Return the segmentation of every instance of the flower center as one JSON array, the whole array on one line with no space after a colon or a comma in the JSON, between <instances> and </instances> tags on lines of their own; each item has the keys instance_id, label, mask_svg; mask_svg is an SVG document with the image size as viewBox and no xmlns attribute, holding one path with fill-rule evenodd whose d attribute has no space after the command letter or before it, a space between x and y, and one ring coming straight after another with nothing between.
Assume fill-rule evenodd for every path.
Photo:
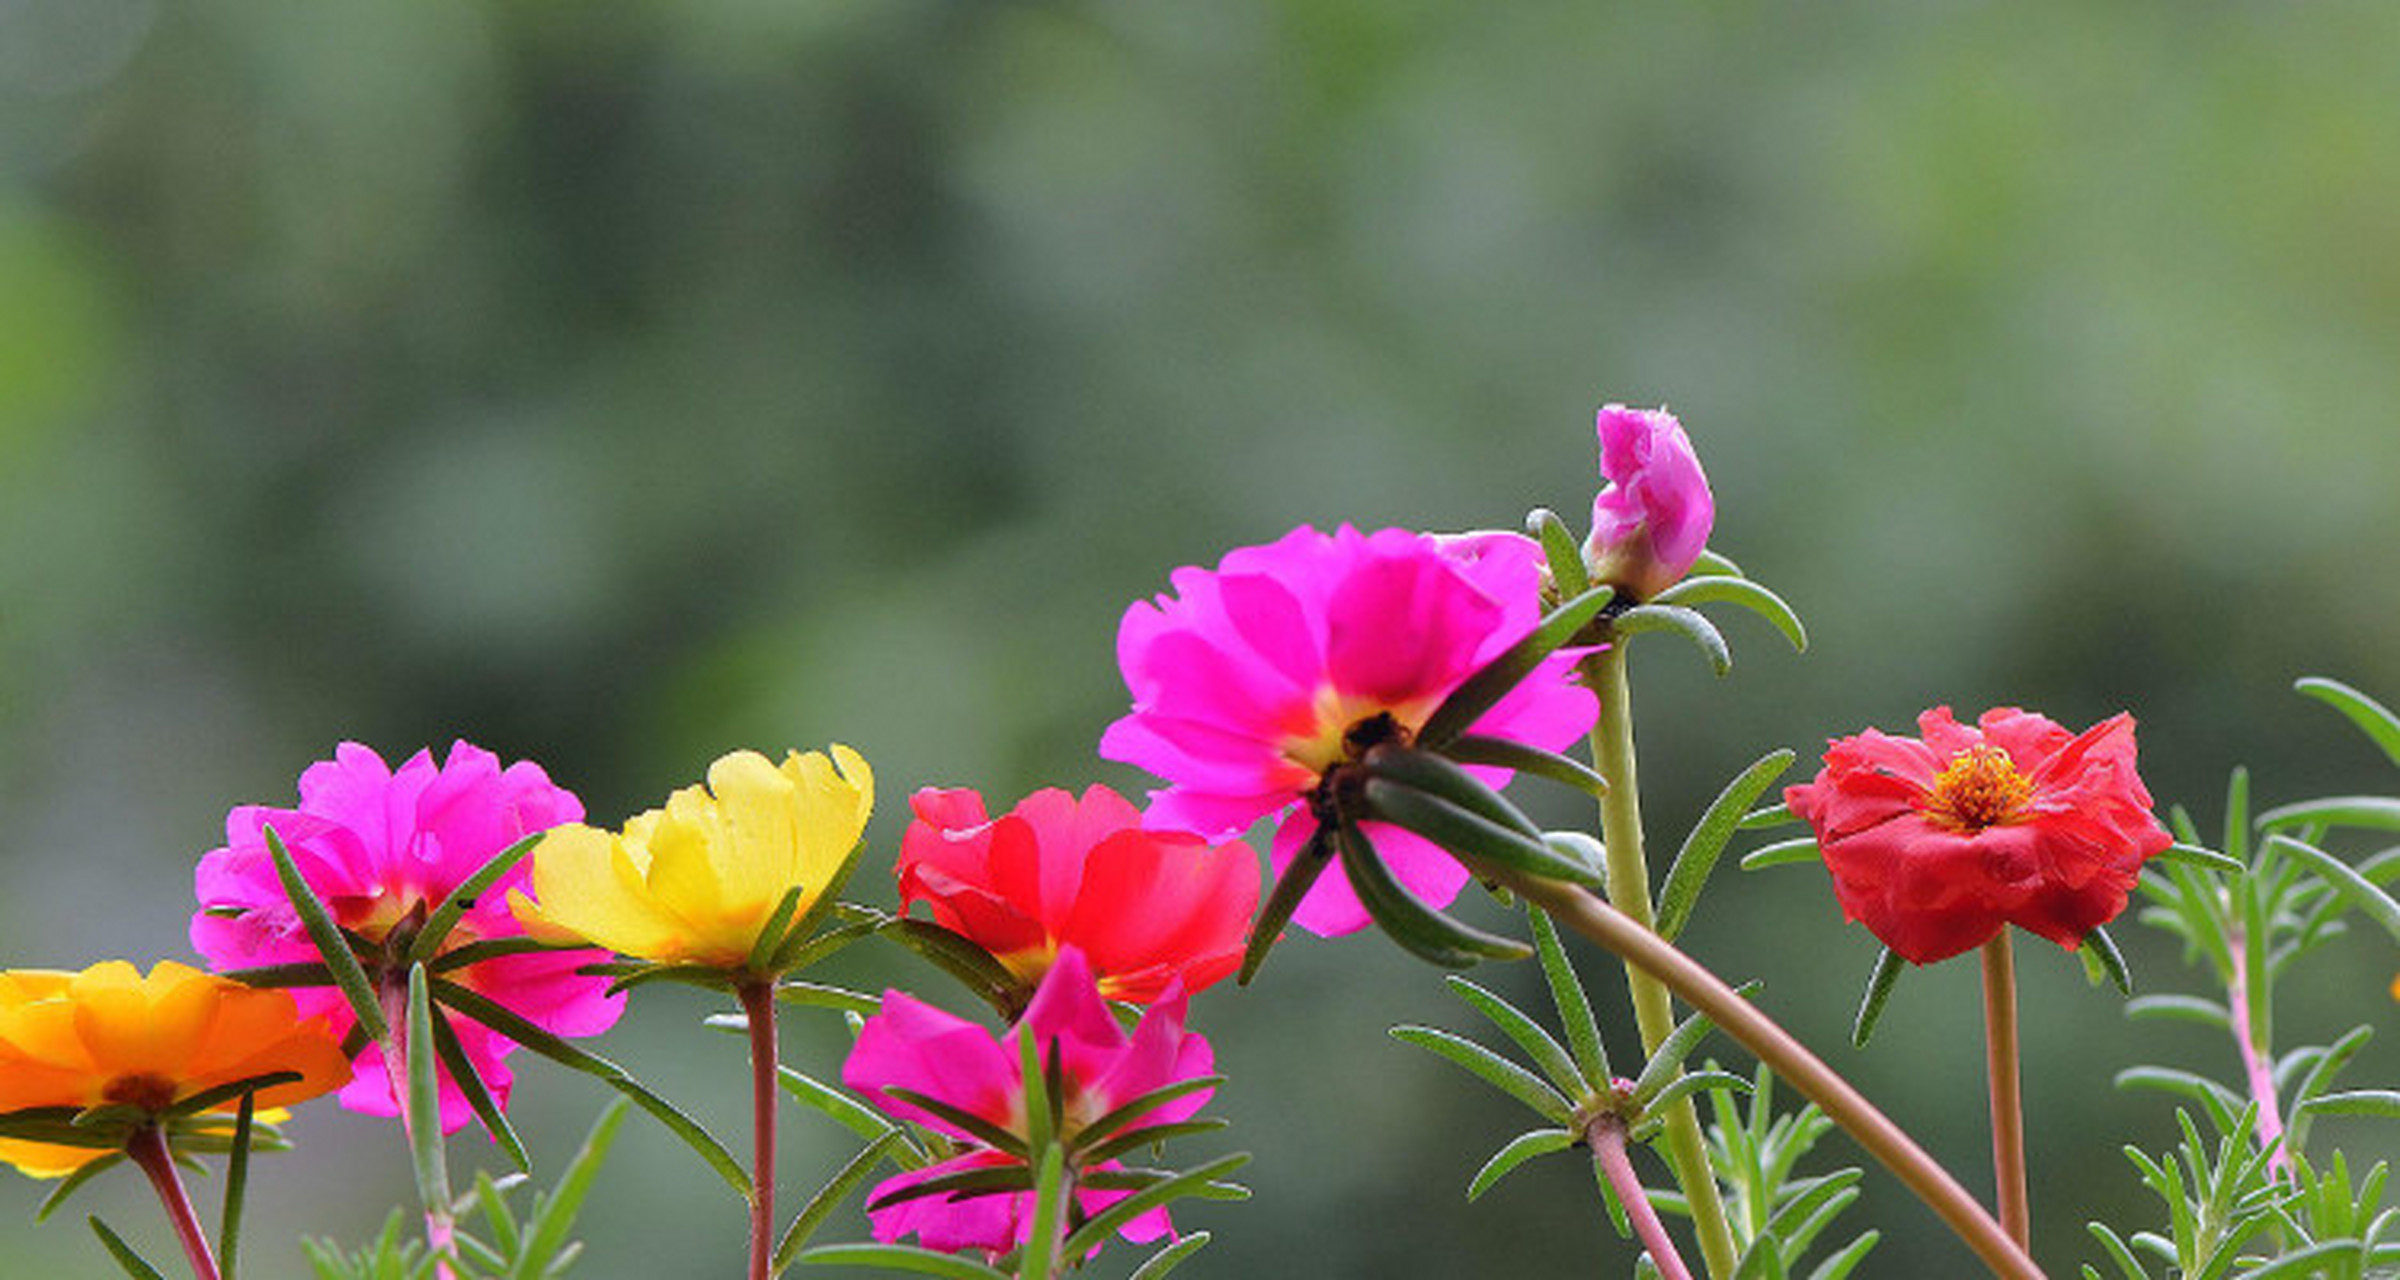
<instances>
[{"instance_id":1,"label":"flower center","mask_svg":"<svg viewBox=\"0 0 2400 1280\"><path fill-rule=\"evenodd\" d=\"M1388 744L1406 746L1413 740L1412 718L1420 722L1428 711L1388 707L1344 696L1329 688L1320 691L1309 716L1310 731L1284 740L1283 755L1320 776L1340 765L1359 762L1371 749Z\"/></svg>"},{"instance_id":2,"label":"flower center","mask_svg":"<svg viewBox=\"0 0 2400 1280\"><path fill-rule=\"evenodd\" d=\"M1935 779L1925 810L1930 817L1970 833L2019 820L2035 792L2033 782L2018 771L2005 749L1981 743L1958 753Z\"/></svg>"},{"instance_id":3,"label":"flower center","mask_svg":"<svg viewBox=\"0 0 2400 1280\"><path fill-rule=\"evenodd\" d=\"M153 1113L163 1111L174 1103L176 1091L174 1082L154 1073L140 1073L114 1078L105 1086L102 1097L109 1103L131 1105Z\"/></svg>"}]
</instances>

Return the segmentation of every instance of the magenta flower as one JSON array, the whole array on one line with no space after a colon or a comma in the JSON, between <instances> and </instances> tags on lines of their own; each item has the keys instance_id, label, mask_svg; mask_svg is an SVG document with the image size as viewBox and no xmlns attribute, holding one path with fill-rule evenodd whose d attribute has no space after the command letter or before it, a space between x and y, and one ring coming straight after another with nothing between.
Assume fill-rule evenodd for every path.
<instances>
[{"instance_id":1,"label":"magenta flower","mask_svg":"<svg viewBox=\"0 0 2400 1280\"><path fill-rule=\"evenodd\" d=\"M1638 410L1611 403L1599 411L1596 424L1602 454L1601 471L1609 483L1594 500L1592 531L1585 547L1592 582L1610 584L1646 600L1684 577L1705 547L1713 526L1714 502L1707 480L1679 420L1665 410Z\"/></svg>"},{"instance_id":2,"label":"magenta flower","mask_svg":"<svg viewBox=\"0 0 2400 1280\"><path fill-rule=\"evenodd\" d=\"M227 844L201 858L194 880L200 908L192 920L191 942L213 967L221 970L313 961L318 957L278 879L263 833L270 825L338 924L375 943L388 940L397 925L413 925L486 862L522 837L583 816L581 802L529 761L502 768L496 755L461 741L439 766L422 750L394 771L372 749L348 742L300 776L298 809L241 806L227 816ZM610 957L605 951L575 950L502 956L450 969L443 976L485 995L556 1035L596 1035L616 1022L624 1000L607 994L608 979L574 972ZM508 908L509 890L527 890L531 863L520 863L476 900L444 942L444 951L475 941L520 936L525 930ZM517 1045L467 1018L451 1019L462 1047L496 1101L505 1104L513 1077L501 1060ZM370 1044L355 1058L353 1079L339 1094L344 1106L367 1114L394 1115L398 1110L379 1046ZM355 1025L349 1006L335 988L296 989L301 1016L324 1015L338 1036ZM443 1129L456 1130L472 1112L445 1067L441 1076ZM404 976L369 968L383 982L404 981Z\"/></svg>"},{"instance_id":3,"label":"magenta flower","mask_svg":"<svg viewBox=\"0 0 2400 1280\"><path fill-rule=\"evenodd\" d=\"M1016 1027L1002 1037L896 990L885 993L880 1012L867 1020L843 1068L843 1081L886 1111L960 1140L968 1149L952 1159L886 1180L868 1196L872 1232L885 1243L913 1234L928 1248L951 1252L979 1248L995 1258L1029 1239L1035 1210L1032 1192L970 1195L943 1193L880 1204L916 1183L978 1168L1024 1166L1025 1156L986 1144L966 1128L888 1091L906 1090L971 1114L1022 1138L1027 1132L1021 1038L1031 1033L1044 1060L1054 1057L1063 1080L1058 1138L1072 1147L1130 1129L1187 1120L1204 1106L1214 1089L1200 1089L1114 1123L1108 1133L1085 1133L1092 1122L1148 1093L1212 1073L1214 1054L1204 1037L1185 1028L1185 996L1175 988L1149 1008L1129 1035L1109 1010L1080 951L1069 945L1059 953ZM1145 1242L1173 1234L1166 1211L1157 1208L1134 1217L1120 1232L1130 1241ZM1077 1189L1076 1201L1086 1215L1100 1212L1128 1192ZM1113 1160L1078 1168L1070 1161L1069 1176L1120 1167Z\"/></svg>"},{"instance_id":4,"label":"magenta flower","mask_svg":"<svg viewBox=\"0 0 2400 1280\"><path fill-rule=\"evenodd\" d=\"M1186 566L1171 576L1176 593L1130 606L1121 624L1117 650L1134 709L1107 729L1100 754L1148 769L1171 784L1151 793L1150 825L1191 830L1212 841L1233 838L1262 817L1281 817L1271 854L1280 875L1318 828L1310 800L1330 771L1385 743L1407 746L1432 712L1468 677L1534 628L1540 617L1540 550L1527 539L1505 533L1443 539L1394 528L1365 535L1346 525L1329 535L1304 526L1271 545L1233 550L1211 571ZM1592 694L1570 681L1573 654L1555 654L1472 725L1470 732L1557 750L1589 730L1598 710ZM1398 882L1437 907L1453 900L1469 876L1458 861L1429 842L1385 823L1367 822L1363 828ZM1370 920L1344 876L1330 869L1303 899L1292 921L1324 937L1356 931Z\"/></svg>"}]
</instances>

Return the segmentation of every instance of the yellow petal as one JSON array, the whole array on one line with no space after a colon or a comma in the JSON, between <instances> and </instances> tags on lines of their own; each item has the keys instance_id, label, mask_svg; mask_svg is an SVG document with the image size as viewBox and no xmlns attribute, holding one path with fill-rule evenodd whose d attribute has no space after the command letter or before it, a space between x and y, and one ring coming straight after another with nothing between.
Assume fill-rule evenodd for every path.
<instances>
[{"instance_id":1,"label":"yellow petal","mask_svg":"<svg viewBox=\"0 0 2400 1280\"><path fill-rule=\"evenodd\" d=\"M856 752L839 743L831 745L832 760L823 753L789 753L781 771L798 789L798 827L802 852L799 873L813 894L826 886L854 850L873 807L873 771Z\"/></svg>"},{"instance_id":2,"label":"yellow petal","mask_svg":"<svg viewBox=\"0 0 2400 1280\"><path fill-rule=\"evenodd\" d=\"M578 823L553 829L535 849L532 882L538 902L512 892L511 909L537 935L562 932L624 954L653 958L673 946L677 923L660 912L622 840L607 833Z\"/></svg>"},{"instance_id":3,"label":"yellow petal","mask_svg":"<svg viewBox=\"0 0 2400 1280\"><path fill-rule=\"evenodd\" d=\"M0 1162L16 1167L27 1176L44 1179L63 1177L93 1160L113 1153L110 1148L76 1147L11 1139L0 1139Z\"/></svg>"},{"instance_id":4,"label":"yellow petal","mask_svg":"<svg viewBox=\"0 0 2400 1280\"><path fill-rule=\"evenodd\" d=\"M701 788L688 788L671 798L667 817L651 833L647 887L656 904L680 922L682 957L697 962L737 967L746 957L764 911L745 911L727 900L711 850L725 843L720 819Z\"/></svg>"},{"instance_id":5,"label":"yellow petal","mask_svg":"<svg viewBox=\"0 0 2400 1280\"><path fill-rule=\"evenodd\" d=\"M162 962L148 981L121 982L115 972L88 971L71 986L76 1028L97 1067L103 1073L119 1076L151 1074L174 1080L187 1069L216 1015L218 989L204 976L185 966Z\"/></svg>"},{"instance_id":6,"label":"yellow petal","mask_svg":"<svg viewBox=\"0 0 2400 1280\"><path fill-rule=\"evenodd\" d=\"M729 911L756 911L760 921L794 885L801 885L802 853L799 823L801 796L794 782L757 751L735 751L720 758L710 767L708 779L722 822L725 846L717 851L724 907Z\"/></svg>"}]
</instances>

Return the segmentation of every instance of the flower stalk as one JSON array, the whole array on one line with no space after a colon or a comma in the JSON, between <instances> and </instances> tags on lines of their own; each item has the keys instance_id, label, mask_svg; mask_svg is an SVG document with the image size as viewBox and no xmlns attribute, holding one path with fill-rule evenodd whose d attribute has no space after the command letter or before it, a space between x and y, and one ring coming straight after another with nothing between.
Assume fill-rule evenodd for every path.
<instances>
[{"instance_id":1,"label":"flower stalk","mask_svg":"<svg viewBox=\"0 0 2400 1280\"><path fill-rule=\"evenodd\" d=\"M2286 1130L2280 1111L2270 1057L2254 1029L2247 941L2238 925L2229 929L2228 948L2232 962L2227 978L2229 1021L2238 1049L2249 1094L2255 1105L2254 1135L2261 1148L2270 1151L2268 1168L2279 1176L2291 1174L2291 1155L2282 1142Z\"/></svg>"},{"instance_id":2,"label":"flower stalk","mask_svg":"<svg viewBox=\"0 0 2400 1280\"><path fill-rule=\"evenodd\" d=\"M404 1138L413 1153L420 1149L420 1127L430 1124L438 1134L441 1122L437 1103L433 1114L421 1114L412 1085L409 1054L416 1051L432 1052L432 1046L412 1044L407 1034L409 997L405 979L397 983L387 978L377 985L387 1034L378 1046L397 1108ZM428 1177L444 1182L437 1143L433 1169L420 1168L420 1188L427 1245L436 1262L436 1275L446 1280L455 1275L450 1261L456 1257L455 1226L445 1187L428 1186Z\"/></svg>"},{"instance_id":3,"label":"flower stalk","mask_svg":"<svg viewBox=\"0 0 2400 1280\"><path fill-rule=\"evenodd\" d=\"M1679 1255L1631 1164L1624 1120L1610 1113L1595 1117L1586 1130L1586 1138L1596 1164L1625 1211L1635 1233L1664 1280L1691 1280L1691 1273Z\"/></svg>"},{"instance_id":4,"label":"flower stalk","mask_svg":"<svg viewBox=\"0 0 2400 1280\"><path fill-rule=\"evenodd\" d=\"M1704 967L1608 903L1575 885L1521 874L1480 858L1470 862L1475 873L1509 888L1542 907L1552 918L1663 983L1673 994L1701 1012L1815 1104L1934 1211L1996 1274L2011 1280L2040 1280L2042 1273L2027 1253L1980 1204L1909 1136L1783 1028Z\"/></svg>"},{"instance_id":5,"label":"flower stalk","mask_svg":"<svg viewBox=\"0 0 2400 1280\"><path fill-rule=\"evenodd\" d=\"M1599 698L1599 717L1590 735L1595 766L1609 786L1600 803L1609 900L1622 915L1648 932L1656 926L1643 845L1625 647L1621 639L1582 661L1582 677ZM1705 1266L1712 1277L1730 1277L1737 1263L1737 1253L1693 1103L1687 1096L1670 1104L1665 1118L1666 1156L1691 1211ZM1668 987L1641 965L1626 956L1627 980L1645 1053L1653 1053L1674 1029L1675 1019Z\"/></svg>"},{"instance_id":6,"label":"flower stalk","mask_svg":"<svg viewBox=\"0 0 2400 1280\"><path fill-rule=\"evenodd\" d=\"M754 1151L753 1186L750 1207L748 1280L768 1280L775 1243L774 1224L778 1056L773 979L748 979L735 988L746 1017L752 1074Z\"/></svg>"},{"instance_id":7,"label":"flower stalk","mask_svg":"<svg viewBox=\"0 0 2400 1280\"><path fill-rule=\"evenodd\" d=\"M2030 1244L2030 1213L2024 1145L2019 1043L2012 950L2009 930L2003 928L1981 950L1996 1202L2000 1223L2020 1247Z\"/></svg>"},{"instance_id":8,"label":"flower stalk","mask_svg":"<svg viewBox=\"0 0 2400 1280\"><path fill-rule=\"evenodd\" d=\"M144 1173L156 1193L197 1280L219 1280L220 1273L206 1237L197 1220L194 1209L178 1175L162 1129L157 1124L145 1124L132 1131L126 1150L128 1158Z\"/></svg>"}]
</instances>

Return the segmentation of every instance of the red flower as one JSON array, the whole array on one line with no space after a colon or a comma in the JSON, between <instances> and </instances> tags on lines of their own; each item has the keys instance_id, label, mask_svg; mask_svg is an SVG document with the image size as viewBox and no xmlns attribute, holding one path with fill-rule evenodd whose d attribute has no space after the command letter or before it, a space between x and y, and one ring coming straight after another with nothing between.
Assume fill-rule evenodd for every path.
<instances>
[{"instance_id":1,"label":"red flower","mask_svg":"<svg viewBox=\"0 0 2400 1280\"><path fill-rule=\"evenodd\" d=\"M1198 991L1237 968L1261 886L1258 862L1246 844L1215 845L1193 834L1142 830L1140 811L1109 789L1095 784L1079 799L1060 789L1037 790L1000 819L988 819L983 798L974 790L925 788L911 798L914 814L895 870L904 912L917 902L929 904L935 922L988 950L1031 988L1039 983L1066 944L1083 952L1107 998L1149 1003L1179 977L1186 991Z\"/></svg>"},{"instance_id":2,"label":"red flower","mask_svg":"<svg viewBox=\"0 0 2400 1280\"><path fill-rule=\"evenodd\" d=\"M1947 706L1920 715L1921 740L1892 737L1872 729L1831 743L1815 780L1784 791L1791 810L1812 826L1844 912L1913 964L1929 964L1980 946L2010 922L2071 949L2124 909L2143 862L2173 842L2151 813L2152 800L2136 771L2134 721L2122 713L2076 736L2045 717L2007 706L1986 711L1972 728L1957 723Z\"/></svg>"}]
</instances>

